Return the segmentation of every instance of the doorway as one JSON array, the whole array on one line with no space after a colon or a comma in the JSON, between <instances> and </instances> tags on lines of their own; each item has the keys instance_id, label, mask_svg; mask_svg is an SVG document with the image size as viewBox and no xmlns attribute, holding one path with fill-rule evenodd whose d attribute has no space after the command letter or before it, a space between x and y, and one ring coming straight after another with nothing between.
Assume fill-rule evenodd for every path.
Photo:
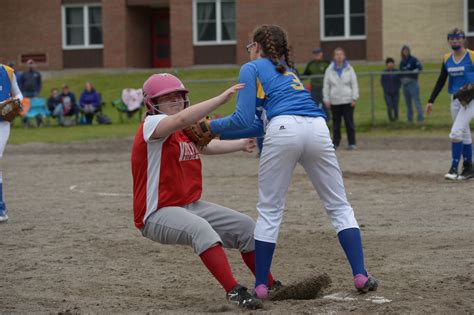
<instances>
[{"instance_id":1,"label":"doorway","mask_svg":"<svg viewBox=\"0 0 474 315\"><path fill-rule=\"evenodd\" d=\"M153 11L152 18L152 63L153 67L158 68L164 68L171 67L171 59L170 52L171 54L170 43L170 19L169 8L164 8L162 9L157 9Z\"/></svg>"}]
</instances>

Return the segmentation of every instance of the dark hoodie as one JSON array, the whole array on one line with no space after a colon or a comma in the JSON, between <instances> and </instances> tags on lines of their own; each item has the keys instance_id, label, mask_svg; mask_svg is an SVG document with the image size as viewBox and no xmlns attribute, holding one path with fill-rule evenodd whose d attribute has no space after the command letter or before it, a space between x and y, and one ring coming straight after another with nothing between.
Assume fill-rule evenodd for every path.
<instances>
[{"instance_id":1,"label":"dark hoodie","mask_svg":"<svg viewBox=\"0 0 474 315\"><path fill-rule=\"evenodd\" d=\"M400 71L411 71L415 73L411 74L401 74L400 77L402 83L407 83L413 80L417 80L418 78L418 73L422 70L422 66L419 60L415 57L411 55L411 51L409 46L405 45L404 45L401 50L401 54ZM409 50L409 54L407 58L404 57L402 52L405 48Z\"/></svg>"}]
</instances>

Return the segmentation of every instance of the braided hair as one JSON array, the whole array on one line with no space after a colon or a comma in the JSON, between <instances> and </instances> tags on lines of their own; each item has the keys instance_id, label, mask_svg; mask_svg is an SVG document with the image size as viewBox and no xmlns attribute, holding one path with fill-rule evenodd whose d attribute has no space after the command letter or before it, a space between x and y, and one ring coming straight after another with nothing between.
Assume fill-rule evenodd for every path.
<instances>
[{"instance_id":1,"label":"braided hair","mask_svg":"<svg viewBox=\"0 0 474 315\"><path fill-rule=\"evenodd\" d=\"M283 74L287 70L285 65L281 61L283 56L285 62L289 67L294 68L294 64L290 57L290 48L288 44L288 38L287 34L285 30L279 26L275 25L261 25L254 30L253 35L253 41L259 43L262 48L264 56L270 58L273 64L275 65L278 72Z\"/></svg>"}]
</instances>

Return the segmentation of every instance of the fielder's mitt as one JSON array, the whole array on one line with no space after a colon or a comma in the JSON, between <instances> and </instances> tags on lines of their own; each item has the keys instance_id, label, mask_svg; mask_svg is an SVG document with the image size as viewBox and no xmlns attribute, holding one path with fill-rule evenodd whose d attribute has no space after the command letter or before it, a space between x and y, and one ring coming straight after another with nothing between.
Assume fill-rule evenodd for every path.
<instances>
[{"instance_id":1,"label":"fielder's mitt","mask_svg":"<svg viewBox=\"0 0 474 315\"><path fill-rule=\"evenodd\" d=\"M206 146L211 140L215 138L215 135L211 133L210 123L211 119L208 117L206 117L192 125L182 130L190 140L199 146Z\"/></svg>"},{"instance_id":2,"label":"fielder's mitt","mask_svg":"<svg viewBox=\"0 0 474 315\"><path fill-rule=\"evenodd\" d=\"M458 99L461 104L465 106L469 104L474 98L474 84L470 83L463 86L459 91L455 93L454 97Z\"/></svg>"},{"instance_id":3,"label":"fielder's mitt","mask_svg":"<svg viewBox=\"0 0 474 315\"><path fill-rule=\"evenodd\" d=\"M0 117L2 117L5 121L12 122L15 117L19 115L22 109L22 105L20 100L18 99L17 99L12 98L0 103Z\"/></svg>"}]
</instances>

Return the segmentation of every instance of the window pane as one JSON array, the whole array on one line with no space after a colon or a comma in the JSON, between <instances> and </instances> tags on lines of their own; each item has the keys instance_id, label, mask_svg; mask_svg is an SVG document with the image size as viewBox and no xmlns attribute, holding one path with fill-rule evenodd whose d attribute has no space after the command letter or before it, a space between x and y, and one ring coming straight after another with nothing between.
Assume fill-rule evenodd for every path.
<instances>
[{"instance_id":1,"label":"window pane","mask_svg":"<svg viewBox=\"0 0 474 315\"><path fill-rule=\"evenodd\" d=\"M365 11L365 1L363 0L350 0L350 12L351 14L356 13L364 13Z\"/></svg>"},{"instance_id":2,"label":"window pane","mask_svg":"<svg viewBox=\"0 0 474 315\"><path fill-rule=\"evenodd\" d=\"M365 17L363 16L356 16L350 18L350 35L365 35Z\"/></svg>"},{"instance_id":3,"label":"window pane","mask_svg":"<svg viewBox=\"0 0 474 315\"><path fill-rule=\"evenodd\" d=\"M198 41L215 41L216 39L216 24L214 23L209 23L206 22L202 23L198 23Z\"/></svg>"},{"instance_id":4,"label":"window pane","mask_svg":"<svg viewBox=\"0 0 474 315\"><path fill-rule=\"evenodd\" d=\"M468 17L468 32L474 32L474 12L469 12Z\"/></svg>"},{"instance_id":5,"label":"window pane","mask_svg":"<svg viewBox=\"0 0 474 315\"><path fill-rule=\"evenodd\" d=\"M474 0L469 0L468 3L468 10L474 9Z\"/></svg>"},{"instance_id":6,"label":"window pane","mask_svg":"<svg viewBox=\"0 0 474 315\"><path fill-rule=\"evenodd\" d=\"M235 40L236 37L235 32L235 2L228 0L226 1L222 1L221 6L221 18L222 22L221 27L221 32L222 40Z\"/></svg>"},{"instance_id":7,"label":"window pane","mask_svg":"<svg viewBox=\"0 0 474 315\"><path fill-rule=\"evenodd\" d=\"M222 40L234 40L236 39L235 32L235 22L223 22L222 25Z\"/></svg>"},{"instance_id":8,"label":"window pane","mask_svg":"<svg viewBox=\"0 0 474 315\"><path fill-rule=\"evenodd\" d=\"M74 25L77 26L83 26L83 8L66 8L66 26Z\"/></svg>"},{"instance_id":9,"label":"window pane","mask_svg":"<svg viewBox=\"0 0 474 315\"><path fill-rule=\"evenodd\" d=\"M215 3L198 3L197 6L197 16L198 22L211 21L215 21L216 19L216 12Z\"/></svg>"},{"instance_id":10,"label":"window pane","mask_svg":"<svg viewBox=\"0 0 474 315\"><path fill-rule=\"evenodd\" d=\"M84 45L84 31L83 27L67 27L66 34L66 41L67 45Z\"/></svg>"},{"instance_id":11,"label":"window pane","mask_svg":"<svg viewBox=\"0 0 474 315\"><path fill-rule=\"evenodd\" d=\"M221 6L222 20L235 20L235 4L232 0L232 2L222 2Z\"/></svg>"},{"instance_id":12,"label":"window pane","mask_svg":"<svg viewBox=\"0 0 474 315\"><path fill-rule=\"evenodd\" d=\"M338 17L334 18L330 17L332 18L325 18L325 35L326 37L337 36L344 36L344 17Z\"/></svg>"},{"instance_id":13,"label":"window pane","mask_svg":"<svg viewBox=\"0 0 474 315\"><path fill-rule=\"evenodd\" d=\"M101 7L89 7L89 24L100 25L101 25L102 17L101 13L102 11Z\"/></svg>"},{"instance_id":14,"label":"window pane","mask_svg":"<svg viewBox=\"0 0 474 315\"><path fill-rule=\"evenodd\" d=\"M90 44L102 44L102 28L99 26L91 26L89 29L89 38Z\"/></svg>"},{"instance_id":15,"label":"window pane","mask_svg":"<svg viewBox=\"0 0 474 315\"><path fill-rule=\"evenodd\" d=\"M198 41L216 41L216 7L215 3L197 3L197 36Z\"/></svg>"},{"instance_id":16,"label":"window pane","mask_svg":"<svg viewBox=\"0 0 474 315\"><path fill-rule=\"evenodd\" d=\"M324 14L327 15L340 14L344 14L344 0L324 0Z\"/></svg>"}]
</instances>

